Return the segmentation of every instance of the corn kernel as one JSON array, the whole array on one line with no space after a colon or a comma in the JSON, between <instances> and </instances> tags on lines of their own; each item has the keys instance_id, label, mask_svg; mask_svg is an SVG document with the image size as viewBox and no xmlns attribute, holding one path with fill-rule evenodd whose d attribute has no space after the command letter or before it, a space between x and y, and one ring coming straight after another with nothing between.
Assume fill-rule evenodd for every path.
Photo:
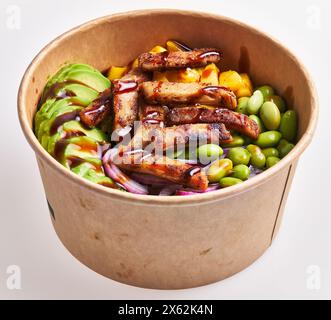
<instances>
[{"instance_id":1,"label":"corn kernel","mask_svg":"<svg viewBox=\"0 0 331 320\"><path fill-rule=\"evenodd\" d=\"M219 85L222 86L226 87L233 91L236 91L242 87L243 83L241 76L235 71L229 70L230 71L223 72L220 74L219 79Z\"/></svg>"},{"instance_id":2,"label":"corn kernel","mask_svg":"<svg viewBox=\"0 0 331 320\"><path fill-rule=\"evenodd\" d=\"M218 84L218 79L219 69L213 62L205 67L201 74L201 77L200 82L211 85L213 85L217 86Z\"/></svg>"},{"instance_id":3,"label":"corn kernel","mask_svg":"<svg viewBox=\"0 0 331 320\"><path fill-rule=\"evenodd\" d=\"M127 66L123 67L119 67L113 66L109 69L107 78L112 81L112 80L122 78L127 71L128 71L128 67Z\"/></svg>"}]
</instances>

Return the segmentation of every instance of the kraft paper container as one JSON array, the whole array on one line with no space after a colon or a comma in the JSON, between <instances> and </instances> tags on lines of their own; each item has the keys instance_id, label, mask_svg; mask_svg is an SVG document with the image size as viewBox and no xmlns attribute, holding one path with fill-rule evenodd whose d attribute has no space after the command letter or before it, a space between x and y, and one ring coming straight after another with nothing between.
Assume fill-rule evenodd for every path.
<instances>
[{"instance_id":1,"label":"kraft paper container","mask_svg":"<svg viewBox=\"0 0 331 320\"><path fill-rule=\"evenodd\" d=\"M132 285L150 288L174 289L200 286L226 278L244 269L261 256L270 245L278 231L299 157L311 141L317 118L317 102L313 84L301 63L283 46L263 33L235 20L210 14L172 10L143 10L104 17L78 27L59 37L42 50L29 67L24 76L19 93L18 106L19 117L25 136L35 152L49 205L54 228L66 248L80 261L95 271L112 279ZM242 184L210 193L193 196L174 197L144 196L121 192L91 183L79 177L63 167L42 148L32 131L33 117L36 111L38 100L49 75L53 75L64 63L79 62L91 64L100 70L105 70L111 65L125 65L139 54L158 44L164 44L167 39L176 39L194 47L219 47L224 55L222 70L232 69L250 73L255 84L270 83L299 114L299 140L292 152L272 168Z\"/></svg>"}]
</instances>

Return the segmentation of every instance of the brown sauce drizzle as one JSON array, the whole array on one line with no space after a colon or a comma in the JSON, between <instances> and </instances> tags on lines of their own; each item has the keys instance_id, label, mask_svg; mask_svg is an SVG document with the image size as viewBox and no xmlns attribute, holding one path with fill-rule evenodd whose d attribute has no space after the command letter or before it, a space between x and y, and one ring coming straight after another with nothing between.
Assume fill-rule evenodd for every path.
<instances>
[{"instance_id":1,"label":"brown sauce drizzle","mask_svg":"<svg viewBox=\"0 0 331 320\"><path fill-rule=\"evenodd\" d=\"M50 135L55 135L59 127L63 125L65 122L76 119L77 116L79 112L78 110L66 113L65 113L57 117L56 117L51 126L49 131Z\"/></svg>"},{"instance_id":2,"label":"brown sauce drizzle","mask_svg":"<svg viewBox=\"0 0 331 320\"><path fill-rule=\"evenodd\" d=\"M192 49L190 47L183 43L175 40L169 40L172 42L176 45L176 47L184 51L192 51Z\"/></svg>"},{"instance_id":3,"label":"brown sauce drizzle","mask_svg":"<svg viewBox=\"0 0 331 320\"><path fill-rule=\"evenodd\" d=\"M131 92L131 91L135 91L138 87L138 83L135 81L130 80L126 81L119 80L116 84L114 89L114 93L117 94L121 94Z\"/></svg>"},{"instance_id":4,"label":"brown sauce drizzle","mask_svg":"<svg viewBox=\"0 0 331 320\"><path fill-rule=\"evenodd\" d=\"M186 180L187 180L191 179L194 175L199 173L201 172L201 168L199 167L194 166L185 171L184 176Z\"/></svg>"}]
</instances>

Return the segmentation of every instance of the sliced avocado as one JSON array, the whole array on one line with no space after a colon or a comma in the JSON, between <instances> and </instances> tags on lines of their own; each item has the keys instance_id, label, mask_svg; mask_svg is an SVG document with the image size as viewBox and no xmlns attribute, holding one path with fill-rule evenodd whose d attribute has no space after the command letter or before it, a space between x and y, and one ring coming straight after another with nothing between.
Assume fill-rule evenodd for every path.
<instances>
[{"instance_id":1,"label":"sliced avocado","mask_svg":"<svg viewBox=\"0 0 331 320\"><path fill-rule=\"evenodd\" d=\"M100 175L97 173L92 169L90 169L85 173L83 177L88 180L95 183L99 184L108 185L112 185L114 184L113 180L108 177L104 175Z\"/></svg>"},{"instance_id":2,"label":"sliced avocado","mask_svg":"<svg viewBox=\"0 0 331 320\"><path fill-rule=\"evenodd\" d=\"M87 162L85 162L81 164L76 167L72 168L71 171L79 175L79 176L83 176L86 175L89 170L93 169L94 166Z\"/></svg>"},{"instance_id":3,"label":"sliced avocado","mask_svg":"<svg viewBox=\"0 0 331 320\"><path fill-rule=\"evenodd\" d=\"M95 140L98 142L103 142L107 141L107 137L105 133L99 129L98 128L88 129L84 127L83 126L80 122L75 120L71 120L71 121L66 122L63 126L62 130L66 132L73 131L83 132L86 136Z\"/></svg>"},{"instance_id":4,"label":"sliced avocado","mask_svg":"<svg viewBox=\"0 0 331 320\"><path fill-rule=\"evenodd\" d=\"M75 132L80 132L93 139L98 142L106 142L107 140L106 134L98 128L88 129L84 127L83 127L81 123L75 120L71 120L63 124L62 128L59 129L57 133L51 136L48 141L47 150L49 153L53 155L56 142L62 138L65 137L66 133Z\"/></svg>"},{"instance_id":5,"label":"sliced avocado","mask_svg":"<svg viewBox=\"0 0 331 320\"><path fill-rule=\"evenodd\" d=\"M47 119L43 121L40 125L38 133L38 140L42 142L42 137L46 137L45 136L49 137L50 133L50 129L52 125L56 118L64 114L74 112L72 111L77 111L79 112L83 108L79 106L69 105L65 106L58 110L53 113L50 119ZM43 142L42 144L45 149L47 148L48 139Z\"/></svg>"},{"instance_id":6,"label":"sliced avocado","mask_svg":"<svg viewBox=\"0 0 331 320\"><path fill-rule=\"evenodd\" d=\"M45 87L45 89L44 91L51 87L54 83L61 82L63 82L66 78L67 73L73 70L88 71L94 71L96 70L92 67L88 65L84 64L68 64L70 65L66 65L59 70L55 75L50 78Z\"/></svg>"},{"instance_id":7,"label":"sliced avocado","mask_svg":"<svg viewBox=\"0 0 331 320\"><path fill-rule=\"evenodd\" d=\"M34 121L34 126L36 135L37 135L41 121L43 120L44 112L45 114L47 109L48 110L52 105L55 101L55 99L50 99L46 101L38 111L35 116Z\"/></svg>"},{"instance_id":8,"label":"sliced avocado","mask_svg":"<svg viewBox=\"0 0 331 320\"><path fill-rule=\"evenodd\" d=\"M69 83L62 88L63 91L67 91L71 92L75 94L75 96L79 97L79 98L87 101L87 105L89 104L98 97L99 93L97 91L85 86L80 84L76 84L72 83L72 84Z\"/></svg>"},{"instance_id":9,"label":"sliced avocado","mask_svg":"<svg viewBox=\"0 0 331 320\"><path fill-rule=\"evenodd\" d=\"M100 92L104 91L105 90L110 87L110 80L103 76L100 72L84 71L71 71L66 75L66 80L71 81L76 81L89 87Z\"/></svg>"},{"instance_id":10,"label":"sliced avocado","mask_svg":"<svg viewBox=\"0 0 331 320\"><path fill-rule=\"evenodd\" d=\"M38 111L38 115L35 121L35 132L37 136L38 134L39 128L42 122L47 119L50 119L54 113L55 112L69 105L73 105L86 106L89 104L88 101L81 99L78 97L71 97L67 98L58 100L51 99L49 104L46 102L43 106L43 108ZM53 101L53 103L50 102Z\"/></svg>"}]
</instances>

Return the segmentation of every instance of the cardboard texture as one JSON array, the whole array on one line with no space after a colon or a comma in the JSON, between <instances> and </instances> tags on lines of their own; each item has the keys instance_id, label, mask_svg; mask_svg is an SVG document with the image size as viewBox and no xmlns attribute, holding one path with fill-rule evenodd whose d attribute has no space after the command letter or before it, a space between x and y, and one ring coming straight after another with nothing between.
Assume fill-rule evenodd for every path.
<instances>
[{"instance_id":1,"label":"cardboard texture","mask_svg":"<svg viewBox=\"0 0 331 320\"><path fill-rule=\"evenodd\" d=\"M248 26L228 18L203 13L169 10L145 10L104 17L88 23L73 30L60 37L43 49L30 66L23 79L18 98L20 120L25 136L35 151L47 198L54 212L53 225L61 241L76 258L97 272L115 280L132 285L150 288L175 289L204 285L226 278L245 268L258 258L269 247L279 228L298 159L311 140L317 120L317 103L313 84L301 63L282 45L260 32ZM292 152L274 167L242 184L230 188L196 196L176 197L141 196L110 189L91 183L73 174L56 162L39 144L32 131L32 123L39 96L49 75L54 74L64 63L73 62L88 63L103 71L111 65L125 65L139 54L148 50L157 44L164 44L168 38L182 41L192 47L218 47L225 53L221 66L223 70L232 69L250 73L255 84L270 83L299 114L299 134L300 140Z\"/></svg>"}]
</instances>

